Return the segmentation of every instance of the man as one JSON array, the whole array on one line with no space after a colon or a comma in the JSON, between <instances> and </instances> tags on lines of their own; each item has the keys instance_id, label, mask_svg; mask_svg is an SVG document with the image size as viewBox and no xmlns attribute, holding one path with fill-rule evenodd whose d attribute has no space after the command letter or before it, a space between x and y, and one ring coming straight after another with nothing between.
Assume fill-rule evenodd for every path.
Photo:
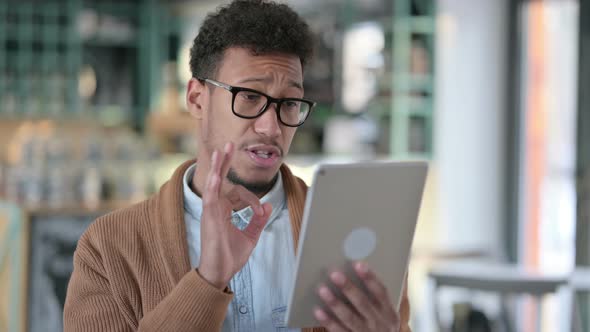
<instances>
[{"instance_id":1,"label":"man","mask_svg":"<svg viewBox=\"0 0 590 332\"><path fill-rule=\"evenodd\" d=\"M190 64L193 77L189 82L186 95L187 106L196 123L199 136L198 159L183 164L157 194L146 201L100 218L90 226L78 243L64 313L65 331L283 331L288 288L292 281L296 248L307 187L281 163L288 151L297 127L304 123L314 103L303 99L303 68L312 53L312 38L307 24L286 5L263 1L237 0L208 16L194 41ZM409 306L405 294L399 312L391 302L383 285L365 263L355 263L356 271L373 295L367 297L338 270L330 274L331 282L341 289L350 302L351 307L336 299L326 285L318 285L318 294L326 304L326 310L311 308L321 325L331 331L399 331L408 329Z\"/></svg>"}]
</instances>

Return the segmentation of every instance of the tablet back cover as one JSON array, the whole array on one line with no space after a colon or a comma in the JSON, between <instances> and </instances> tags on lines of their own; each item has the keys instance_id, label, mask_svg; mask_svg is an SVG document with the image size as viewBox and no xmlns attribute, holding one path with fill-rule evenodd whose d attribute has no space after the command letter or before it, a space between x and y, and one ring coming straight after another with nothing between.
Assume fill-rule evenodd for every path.
<instances>
[{"instance_id":1,"label":"tablet back cover","mask_svg":"<svg viewBox=\"0 0 590 332\"><path fill-rule=\"evenodd\" d=\"M300 328L320 325L313 316L313 309L322 303L315 291L321 283L328 283L327 274L334 268L340 268L360 286L350 265L353 260L365 260L388 289L390 298L396 305L399 301L421 203L428 165L426 162L369 162L338 165L321 165L316 171L313 184L307 197L296 262L296 275L291 293L287 317L287 326Z\"/></svg>"}]
</instances>

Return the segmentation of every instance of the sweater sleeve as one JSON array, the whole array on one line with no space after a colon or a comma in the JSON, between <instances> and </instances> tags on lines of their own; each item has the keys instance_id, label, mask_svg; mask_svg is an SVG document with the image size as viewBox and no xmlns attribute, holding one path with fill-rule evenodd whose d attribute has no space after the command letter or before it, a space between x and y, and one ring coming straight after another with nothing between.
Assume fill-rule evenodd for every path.
<instances>
[{"instance_id":1,"label":"sweater sleeve","mask_svg":"<svg viewBox=\"0 0 590 332\"><path fill-rule=\"evenodd\" d=\"M74 256L74 269L69 283L64 310L64 332L83 331L95 332L110 331L161 331L165 330L174 331L216 331L220 330L233 294L217 289L202 278L197 271L193 270L187 273L166 297L150 312L144 313L142 318L136 316L134 308L126 304L115 294L108 278L100 261L100 255L94 250L84 235L80 240Z\"/></svg>"},{"instance_id":2,"label":"sweater sleeve","mask_svg":"<svg viewBox=\"0 0 590 332\"><path fill-rule=\"evenodd\" d=\"M226 315L228 306L233 297L233 294L225 292L216 288L203 279L196 270L192 270L183 277L179 283L168 296L141 320L139 324L139 331L162 331L166 330L175 331L219 331Z\"/></svg>"}]
</instances>

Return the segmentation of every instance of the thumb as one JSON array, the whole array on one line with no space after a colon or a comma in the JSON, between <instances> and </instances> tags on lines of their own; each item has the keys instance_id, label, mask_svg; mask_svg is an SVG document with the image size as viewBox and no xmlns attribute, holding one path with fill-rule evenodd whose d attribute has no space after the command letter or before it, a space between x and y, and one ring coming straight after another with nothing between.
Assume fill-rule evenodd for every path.
<instances>
[{"instance_id":1,"label":"thumb","mask_svg":"<svg viewBox=\"0 0 590 332\"><path fill-rule=\"evenodd\" d=\"M245 235L249 237L253 241L257 242L259 237L267 222L272 212L272 205L269 203L264 203L261 207L264 212L262 215L255 213L250 221L248 225L244 230Z\"/></svg>"}]
</instances>

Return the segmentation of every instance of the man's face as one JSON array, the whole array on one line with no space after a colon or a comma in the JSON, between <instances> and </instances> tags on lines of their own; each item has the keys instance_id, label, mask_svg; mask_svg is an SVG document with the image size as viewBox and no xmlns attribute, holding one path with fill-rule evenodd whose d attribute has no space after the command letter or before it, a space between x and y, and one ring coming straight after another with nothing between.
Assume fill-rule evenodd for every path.
<instances>
[{"instance_id":1,"label":"man's face","mask_svg":"<svg viewBox=\"0 0 590 332\"><path fill-rule=\"evenodd\" d=\"M279 122L276 110L277 104L271 104L260 117L253 119L242 119L232 113L232 93L224 89L202 82L192 82L202 90L200 118L200 140L202 144L198 160L208 161L214 149L222 150L225 143L234 142L235 150L228 176L230 181L244 186L254 192L265 192L272 186L284 157L288 153L296 128L285 126ZM303 98L303 80L300 59L294 55L279 54L255 55L249 50L242 48L231 48L226 51L218 69L217 76L209 78L229 85L254 89L276 98L284 98L288 97Z\"/></svg>"}]
</instances>

